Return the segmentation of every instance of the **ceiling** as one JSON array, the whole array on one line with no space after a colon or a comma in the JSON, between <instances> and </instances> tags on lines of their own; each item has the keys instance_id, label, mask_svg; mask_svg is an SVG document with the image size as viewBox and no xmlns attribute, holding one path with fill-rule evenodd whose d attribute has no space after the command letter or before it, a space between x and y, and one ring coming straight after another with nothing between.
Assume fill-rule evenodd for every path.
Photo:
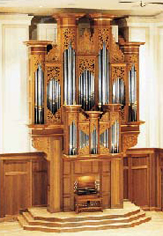
<instances>
[{"instance_id":1,"label":"ceiling","mask_svg":"<svg viewBox=\"0 0 163 236\"><path fill-rule=\"evenodd\" d=\"M113 14L119 16L129 15L150 16L154 16L160 14L163 10L163 5L148 5L144 7L140 7L139 2L138 0L133 0L134 2L135 3L127 4L120 4L118 0L63 0L0 0L0 13L27 13L33 15L51 15L55 12L59 10L65 11L65 7L68 11L74 11L87 12L94 11L92 12L99 11L105 11L111 14ZM151 0L153 3L154 1L159 2L163 2L163 0ZM151 1L149 0L144 0L144 2L146 2Z\"/></svg>"}]
</instances>

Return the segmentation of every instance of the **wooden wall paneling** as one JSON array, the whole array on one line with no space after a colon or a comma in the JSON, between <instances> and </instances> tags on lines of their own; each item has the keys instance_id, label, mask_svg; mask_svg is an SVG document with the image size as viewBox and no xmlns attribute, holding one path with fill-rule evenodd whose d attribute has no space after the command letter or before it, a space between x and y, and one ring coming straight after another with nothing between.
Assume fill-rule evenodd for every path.
<instances>
[{"instance_id":1,"label":"wooden wall paneling","mask_svg":"<svg viewBox=\"0 0 163 236\"><path fill-rule=\"evenodd\" d=\"M32 162L32 198L32 205L35 206L47 205L47 184L48 186L47 179L47 161L45 160L39 161L37 160Z\"/></svg>"},{"instance_id":2,"label":"wooden wall paneling","mask_svg":"<svg viewBox=\"0 0 163 236\"><path fill-rule=\"evenodd\" d=\"M91 173L92 167L92 162L88 161L85 161L81 162L81 167L82 173L83 175L87 175Z\"/></svg>"},{"instance_id":3,"label":"wooden wall paneling","mask_svg":"<svg viewBox=\"0 0 163 236\"><path fill-rule=\"evenodd\" d=\"M122 158L112 158L111 163L111 208L122 208L123 206L123 167L123 162Z\"/></svg>"},{"instance_id":4,"label":"wooden wall paneling","mask_svg":"<svg viewBox=\"0 0 163 236\"><path fill-rule=\"evenodd\" d=\"M149 157L147 154L146 156L136 157L138 156L132 157L132 184L133 182L132 189L132 198L134 203L140 206L147 207L149 206L149 167L148 160L149 162Z\"/></svg>"},{"instance_id":5,"label":"wooden wall paneling","mask_svg":"<svg viewBox=\"0 0 163 236\"><path fill-rule=\"evenodd\" d=\"M128 155L128 198L132 203L133 201L133 195L132 190L133 186L132 173L132 167L131 169L132 165L132 159L131 155Z\"/></svg>"},{"instance_id":6,"label":"wooden wall paneling","mask_svg":"<svg viewBox=\"0 0 163 236\"><path fill-rule=\"evenodd\" d=\"M74 211L74 183L76 179L76 175L74 174L75 170L75 162L70 162L71 163L71 167L70 171L71 169L70 175L71 179L70 180L71 185L70 186L70 210Z\"/></svg>"},{"instance_id":7,"label":"wooden wall paneling","mask_svg":"<svg viewBox=\"0 0 163 236\"><path fill-rule=\"evenodd\" d=\"M99 162L98 161L94 161L93 163L92 161L92 173L97 174L99 173Z\"/></svg>"},{"instance_id":8,"label":"wooden wall paneling","mask_svg":"<svg viewBox=\"0 0 163 236\"><path fill-rule=\"evenodd\" d=\"M148 161L149 165L149 195L150 193L149 200L149 205L150 209L155 209L155 208L157 204L157 165L156 167L157 160L156 162L158 155L157 157L158 153L159 152L154 152L150 154L149 155L149 163Z\"/></svg>"},{"instance_id":9,"label":"wooden wall paneling","mask_svg":"<svg viewBox=\"0 0 163 236\"><path fill-rule=\"evenodd\" d=\"M157 166L158 170L157 174L158 173L157 177L158 185L157 192L158 190L157 200L158 204L158 208L162 210L163 212L163 154L161 151L160 153L159 160Z\"/></svg>"},{"instance_id":10,"label":"wooden wall paneling","mask_svg":"<svg viewBox=\"0 0 163 236\"><path fill-rule=\"evenodd\" d=\"M129 170L128 165L128 157L124 157L123 160L123 197L124 199L128 199L128 183L129 185L128 176L128 168Z\"/></svg>"},{"instance_id":11,"label":"wooden wall paneling","mask_svg":"<svg viewBox=\"0 0 163 236\"><path fill-rule=\"evenodd\" d=\"M110 161L102 161L104 162L100 163L101 173L101 193L103 200L103 207L104 209L109 208L110 208L111 202L111 198L110 200L111 195L110 190L111 192L111 166Z\"/></svg>"},{"instance_id":12,"label":"wooden wall paneling","mask_svg":"<svg viewBox=\"0 0 163 236\"><path fill-rule=\"evenodd\" d=\"M162 165L163 161L162 163L163 158L162 160L163 157L161 152L160 151L156 160L157 161L156 166L156 170L157 186L157 208L158 210L162 210L163 208L162 202L161 199L163 194L161 193L163 193L162 188Z\"/></svg>"},{"instance_id":13,"label":"wooden wall paneling","mask_svg":"<svg viewBox=\"0 0 163 236\"><path fill-rule=\"evenodd\" d=\"M30 205L30 187L29 170L29 166L27 161L5 161L4 166L4 183L5 187L4 191L5 205L5 214L8 215L14 215L19 213L19 210L28 208Z\"/></svg>"},{"instance_id":14,"label":"wooden wall paneling","mask_svg":"<svg viewBox=\"0 0 163 236\"><path fill-rule=\"evenodd\" d=\"M56 138L51 138L50 159L50 175L49 179L50 183L50 189L49 200L48 209L51 213L56 212L60 212L61 210L61 193L62 177L61 179L62 173L61 166L62 148L62 138L60 137L54 137Z\"/></svg>"},{"instance_id":15,"label":"wooden wall paneling","mask_svg":"<svg viewBox=\"0 0 163 236\"><path fill-rule=\"evenodd\" d=\"M4 205L5 207L4 200L4 164L2 160L0 160L0 218L5 217L5 212Z\"/></svg>"},{"instance_id":16,"label":"wooden wall paneling","mask_svg":"<svg viewBox=\"0 0 163 236\"><path fill-rule=\"evenodd\" d=\"M71 199L70 193L71 185L71 162L65 161L63 161L63 210L66 211L70 211Z\"/></svg>"}]
</instances>

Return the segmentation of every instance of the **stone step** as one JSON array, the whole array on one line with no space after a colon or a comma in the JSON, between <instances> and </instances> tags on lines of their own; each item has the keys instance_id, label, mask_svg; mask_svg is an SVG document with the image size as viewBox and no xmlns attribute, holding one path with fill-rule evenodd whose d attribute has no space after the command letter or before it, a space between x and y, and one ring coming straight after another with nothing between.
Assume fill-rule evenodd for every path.
<instances>
[{"instance_id":1,"label":"stone step","mask_svg":"<svg viewBox=\"0 0 163 236\"><path fill-rule=\"evenodd\" d=\"M35 231L52 232L58 232L56 233L65 232L72 232L89 231L110 229L124 228L133 227L140 224L147 222L150 220L150 217L142 217L139 219L131 221L133 222L123 223L124 222L120 223L119 222L108 224L92 225L88 225L72 227L52 227L37 225L29 225L24 216L19 216L18 219L19 222L22 227L27 230Z\"/></svg>"},{"instance_id":2,"label":"stone step","mask_svg":"<svg viewBox=\"0 0 163 236\"><path fill-rule=\"evenodd\" d=\"M138 207L133 210L126 213L121 212L123 213L117 214L111 213L104 214L101 212L99 216L97 211L96 214L97 215L89 215L89 211L86 215L86 211L85 214L81 213L77 214L74 212L74 214L70 217L59 217L59 213L57 217L50 216L46 216L35 214L34 213L32 209L30 209L28 210L30 215L36 220L46 221L53 222L79 222L87 220L96 220L109 219L122 218L131 216L140 213L140 207L139 209ZM72 214L72 213L73 212L69 213ZM104 212L105 213L105 209ZM111 211L112 213L112 210Z\"/></svg>"},{"instance_id":3,"label":"stone step","mask_svg":"<svg viewBox=\"0 0 163 236\"><path fill-rule=\"evenodd\" d=\"M40 220L35 220L31 215L29 212L23 212L23 215L25 219L28 223L30 225L38 225L52 227L78 227L88 225L86 226L93 225L103 225L117 223L125 223L132 222L132 221L140 219L141 217L145 217L145 213L143 211L139 212L139 213L132 216L120 218L108 219L102 219L88 220L86 219L80 222L60 222L52 222Z\"/></svg>"}]
</instances>

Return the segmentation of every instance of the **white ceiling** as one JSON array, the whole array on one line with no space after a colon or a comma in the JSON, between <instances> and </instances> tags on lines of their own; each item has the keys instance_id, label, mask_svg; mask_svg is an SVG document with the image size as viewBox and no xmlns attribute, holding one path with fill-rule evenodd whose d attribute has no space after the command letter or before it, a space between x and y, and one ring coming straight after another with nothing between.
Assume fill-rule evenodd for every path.
<instances>
[{"instance_id":1,"label":"white ceiling","mask_svg":"<svg viewBox=\"0 0 163 236\"><path fill-rule=\"evenodd\" d=\"M153 16L163 12L163 5L148 5L144 7L140 7L139 5L139 1L137 0L132 0L136 3L126 4L120 4L118 0L64 0L0 0L0 13L8 12L23 13L28 13L36 15L50 15L58 9L69 8L77 9L81 9L82 13L85 9L86 12L88 9L99 10L105 10L112 14L121 15L144 15ZM153 3L154 1L159 2L163 2L163 0L151 0ZM144 0L144 2L149 2L150 0Z\"/></svg>"}]
</instances>

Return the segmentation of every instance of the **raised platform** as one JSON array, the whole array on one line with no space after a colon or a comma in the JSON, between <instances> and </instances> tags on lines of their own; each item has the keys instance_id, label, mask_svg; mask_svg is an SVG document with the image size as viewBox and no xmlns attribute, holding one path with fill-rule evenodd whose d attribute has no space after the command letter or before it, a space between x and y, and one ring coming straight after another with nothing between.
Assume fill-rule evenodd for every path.
<instances>
[{"instance_id":1,"label":"raised platform","mask_svg":"<svg viewBox=\"0 0 163 236\"><path fill-rule=\"evenodd\" d=\"M71 212L49 213L46 208L40 207L36 207L28 209L28 211L22 213L22 215L18 216L18 220L20 224L25 230L51 232L74 232L87 231L100 230L122 228L126 228L135 226L149 221L151 217L147 217L144 211L143 212L140 208L129 202L124 202L124 209L107 209L102 212L84 212L77 214L75 212Z\"/></svg>"}]
</instances>

